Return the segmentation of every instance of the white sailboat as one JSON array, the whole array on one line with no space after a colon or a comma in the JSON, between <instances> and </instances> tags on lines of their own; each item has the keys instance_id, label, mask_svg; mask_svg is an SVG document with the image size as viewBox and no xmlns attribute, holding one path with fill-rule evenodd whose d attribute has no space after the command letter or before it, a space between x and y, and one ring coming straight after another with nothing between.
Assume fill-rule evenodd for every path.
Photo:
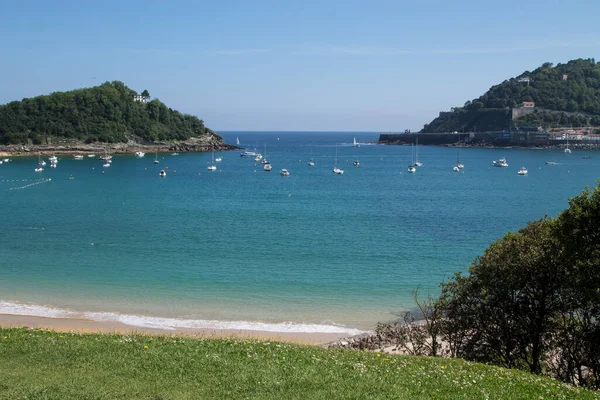
<instances>
[{"instance_id":1,"label":"white sailboat","mask_svg":"<svg viewBox=\"0 0 600 400\"><path fill-rule=\"evenodd\" d=\"M153 163L155 164L159 164L158 156L157 155L157 151L155 154L155 159Z\"/></svg>"},{"instance_id":2,"label":"white sailboat","mask_svg":"<svg viewBox=\"0 0 600 400\"><path fill-rule=\"evenodd\" d=\"M354 136L353 143L353 147L360 147L360 143L356 141L356 139Z\"/></svg>"},{"instance_id":3,"label":"white sailboat","mask_svg":"<svg viewBox=\"0 0 600 400\"><path fill-rule=\"evenodd\" d=\"M236 145L240 146L238 145L240 145L239 137L236 137Z\"/></svg>"},{"instance_id":4,"label":"white sailboat","mask_svg":"<svg viewBox=\"0 0 600 400\"><path fill-rule=\"evenodd\" d=\"M166 173L165 170L161 170L159 173L159 176L162 177L166 177Z\"/></svg>"},{"instance_id":5,"label":"white sailboat","mask_svg":"<svg viewBox=\"0 0 600 400\"><path fill-rule=\"evenodd\" d=\"M309 153L308 166L314 166L315 164L311 155L311 150L309 146Z\"/></svg>"},{"instance_id":6,"label":"white sailboat","mask_svg":"<svg viewBox=\"0 0 600 400\"><path fill-rule=\"evenodd\" d=\"M338 168L337 163L337 144L336 146L336 151L335 160L334 164L333 171L335 174L342 174L345 172L342 169Z\"/></svg>"},{"instance_id":7,"label":"white sailboat","mask_svg":"<svg viewBox=\"0 0 600 400\"><path fill-rule=\"evenodd\" d=\"M214 157L214 145L212 148L212 163L206 168L210 171L215 171L217 168L215 164Z\"/></svg>"},{"instance_id":8,"label":"white sailboat","mask_svg":"<svg viewBox=\"0 0 600 400\"><path fill-rule=\"evenodd\" d=\"M567 154L571 154L572 152L570 148L569 147L569 141L568 143L569 137L569 133L567 133L566 136L567 143L566 144L566 149L565 147L564 152Z\"/></svg>"},{"instance_id":9,"label":"white sailboat","mask_svg":"<svg viewBox=\"0 0 600 400\"><path fill-rule=\"evenodd\" d=\"M270 162L268 161L266 149L266 142L264 145L264 158L262 159L262 163L263 165L270 164Z\"/></svg>"},{"instance_id":10,"label":"white sailboat","mask_svg":"<svg viewBox=\"0 0 600 400\"><path fill-rule=\"evenodd\" d=\"M418 136L416 139L416 149L415 151L416 155L416 159L414 163L415 166L420 167L424 164L419 160L418 151Z\"/></svg>"},{"instance_id":11,"label":"white sailboat","mask_svg":"<svg viewBox=\"0 0 600 400\"><path fill-rule=\"evenodd\" d=\"M455 167L459 169L463 169L464 167L464 166L460 161L460 146L457 146L457 162Z\"/></svg>"},{"instance_id":12,"label":"white sailboat","mask_svg":"<svg viewBox=\"0 0 600 400\"><path fill-rule=\"evenodd\" d=\"M414 173L416 172L416 168L414 162L414 147L412 143L411 144L411 163L408 167L407 171L409 172L407 173Z\"/></svg>"}]
</instances>

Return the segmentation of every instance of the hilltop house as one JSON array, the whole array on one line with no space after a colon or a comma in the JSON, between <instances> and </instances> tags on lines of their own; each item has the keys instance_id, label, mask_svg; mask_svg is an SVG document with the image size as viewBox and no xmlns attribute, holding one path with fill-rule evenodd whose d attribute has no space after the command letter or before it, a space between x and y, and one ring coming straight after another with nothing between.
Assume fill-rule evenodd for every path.
<instances>
[{"instance_id":1,"label":"hilltop house","mask_svg":"<svg viewBox=\"0 0 600 400\"><path fill-rule=\"evenodd\" d=\"M147 99L146 97L139 95L135 95L134 97L134 101L139 102L141 102L146 103Z\"/></svg>"},{"instance_id":2,"label":"hilltop house","mask_svg":"<svg viewBox=\"0 0 600 400\"><path fill-rule=\"evenodd\" d=\"M524 101L522 104L522 107L525 108L534 108L535 106L535 102Z\"/></svg>"}]
</instances>

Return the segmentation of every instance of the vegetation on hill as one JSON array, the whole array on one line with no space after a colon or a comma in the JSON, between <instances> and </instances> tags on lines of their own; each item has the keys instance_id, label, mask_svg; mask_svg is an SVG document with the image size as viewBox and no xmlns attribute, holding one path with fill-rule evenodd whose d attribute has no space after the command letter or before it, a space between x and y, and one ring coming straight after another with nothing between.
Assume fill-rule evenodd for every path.
<instances>
[{"instance_id":1,"label":"vegetation on hill","mask_svg":"<svg viewBox=\"0 0 600 400\"><path fill-rule=\"evenodd\" d=\"M0 399L242 399L430 399L434 398L457 399L599 399L597 393L522 372L454 359L400 356L261 341L224 339L198 339L133 335L69 334L23 328L0 330Z\"/></svg>"},{"instance_id":2,"label":"vegetation on hill","mask_svg":"<svg viewBox=\"0 0 600 400\"><path fill-rule=\"evenodd\" d=\"M9 144L19 144L23 143L46 144L58 138L77 140L83 142L126 142L130 139L138 141L174 141L209 135L220 137L204 126L203 121L194 116L181 113L168 107L156 98L150 101L135 101L136 92L121 82L113 81L95 87L55 93L16 101L0 106L0 143ZM145 89L141 96L146 100L150 97L149 92Z\"/></svg>"},{"instance_id":3,"label":"vegetation on hill","mask_svg":"<svg viewBox=\"0 0 600 400\"><path fill-rule=\"evenodd\" d=\"M394 326L379 325L378 332L396 335L403 346L406 341L424 342L423 338L431 337L435 338L422 348L422 354L436 354L441 349L433 345L445 341L450 356L548 375L570 383L600 389L600 280L600 182L594 190L587 189L569 201L569 207L556 218L546 218L532 222L517 232L509 233L486 249L483 255L474 261L468 270L468 275L456 274L450 281L443 283L441 297L417 303L426 318L426 323L418 327L401 324Z\"/></svg>"},{"instance_id":4,"label":"vegetation on hill","mask_svg":"<svg viewBox=\"0 0 600 400\"><path fill-rule=\"evenodd\" d=\"M564 64L545 63L533 71L526 71L519 75L489 89L484 95L465 103L463 107L452 108L451 112L445 112L424 127L423 132L432 132L501 130L511 128L513 124L517 126L530 125L546 127L600 125L600 65L593 59L577 59ZM513 123L510 109L521 106L523 102L535 102L536 112L523 116Z\"/></svg>"}]
</instances>

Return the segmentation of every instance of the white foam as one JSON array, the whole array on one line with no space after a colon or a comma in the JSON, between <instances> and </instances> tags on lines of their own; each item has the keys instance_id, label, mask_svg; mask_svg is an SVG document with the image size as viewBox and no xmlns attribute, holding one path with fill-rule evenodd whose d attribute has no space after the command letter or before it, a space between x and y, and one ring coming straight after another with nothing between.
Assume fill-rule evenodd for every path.
<instances>
[{"instance_id":1,"label":"white foam","mask_svg":"<svg viewBox=\"0 0 600 400\"><path fill-rule=\"evenodd\" d=\"M90 320L101 321L117 322L132 326L169 330L174 330L178 328L193 329L234 330L244 330L283 333L336 333L343 334L354 335L364 332L360 330L336 325L297 323L292 322L270 323L250 321L227 321L196 319L187 319L155 317L114 313L108 313L88 312L83 315Z\"/></svg>"},{"instance_id":2,"label":"white foam","mask_svg":"<svg viewBox=\"0 0 600 400\"><path fill-rule=\"evenodd\" d=\"M20 303L16 302L0 301L0 314L11 315L36 316L50 318L64 318L75 317L77 313L67 310L46 306L31 304Z\"/></svg>"},{"instance_id":3,"label":"white foam","mask_svg":"<svg viewBox=\"0 0 600 400\"><path fill-rule=\"evenodd\" d=\"M257 331L279 333L329 333L349 335L355 335L365 332L358 329L350 328L333 323L321 324L300 323L290 322L271 323L254 321L226 321L197 319L169 318L118 313L114 312L79 312L47 306L5 301L0 301L0 314L12 315L35 316L49 318L83 318L99 322L116 322L135 327L169 330L175 330L179 328L188 329L203 329L216 330Z\"/></svg>"}]
</instances>

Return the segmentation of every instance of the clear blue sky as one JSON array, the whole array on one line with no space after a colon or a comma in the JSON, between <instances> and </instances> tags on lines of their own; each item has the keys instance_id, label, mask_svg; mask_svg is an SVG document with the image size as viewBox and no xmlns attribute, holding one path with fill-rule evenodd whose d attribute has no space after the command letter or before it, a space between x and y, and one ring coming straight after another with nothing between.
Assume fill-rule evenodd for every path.
<instances>
[{"instance_id":1,"label":"clear blue sky","mask_svg":"<svg viewBox=\"0 0 600 400\"><path fill-rule=\"evenodd\" d=\"M559 63L575 58L600 58L600 1L555 0L489 1L326 1L247 0L235 1L91 1L0 1L0 103L52 92L97 85L105 81L120 80L139 92L145 89L173 108L201 117L209 127L219 130L339 130L398 131L419 129L441 111L479 96L492 85L548 62Z\"/></svg>"}]
</instances>

